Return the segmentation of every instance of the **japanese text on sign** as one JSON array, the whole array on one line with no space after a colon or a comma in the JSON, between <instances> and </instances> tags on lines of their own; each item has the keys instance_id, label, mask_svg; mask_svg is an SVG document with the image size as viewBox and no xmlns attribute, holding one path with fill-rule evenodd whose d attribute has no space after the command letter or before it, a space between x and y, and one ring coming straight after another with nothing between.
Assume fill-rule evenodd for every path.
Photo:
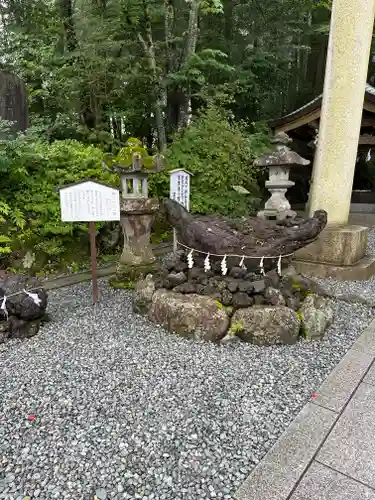
<instances>
[{"instance_id":1,"label":"japanese text on sign","mask_svg":"<svg viewBox=\"0 0 375 500\"><path fill-rule=\"evenodd\" d=\"M120 205L119 192L117 189L90 181L63 188L60 192L61 220L67 222L88 222L111 221L116 221L120 220Z\"/></svg>"},{"instance_id":2,"label":"japanese text on sign","mask_svg":"<svg viewBox=\"0 0 375 500\"><path fill-rule=\"evenodd\" d=\"M170 198L176 201L182 205L189 211L190 205L190 174L182 170L178 170L170 173Z\"/></svg>"}]
</instances>

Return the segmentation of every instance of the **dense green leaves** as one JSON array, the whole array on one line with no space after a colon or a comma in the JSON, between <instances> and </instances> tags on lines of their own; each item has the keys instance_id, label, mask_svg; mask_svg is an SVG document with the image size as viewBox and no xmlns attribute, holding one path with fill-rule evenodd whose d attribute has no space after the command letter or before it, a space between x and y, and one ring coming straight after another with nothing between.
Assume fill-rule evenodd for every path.
<instances>
[{"instance_id":1,"label":"dense green leaves","mask_svg":"<svg viewBox=\"0 0 375 500\"><path fill-rule=\"evenodd\" d=\"M248 126L244 123L235 123L231 121L218 110L210 107L206 112L202 113L187 129L179 134L167 151L166 158L168 169L185 168L192 173L191 204L192 211L200 213L219 213L225 215L249 215L257 205L259 193L256 181L257 173L253 166L254 158L263 152L267 146L267 137L261 128L251 130L252 126ZM168 176L165 172L153 179L151 184L154 194L161 196L168 196ZM238 194L232 187L240 185L249 191L249 195Z\"/></svg>"},{"instance_id":2,"label":"dense green leaves","mask_svg":"<svg viewBox=\"0 0 375 500\"><path fill-rule=\"evenodd\" d=\"M255 120L273 117L293 108L300 100L321 92L322 77L310 84L307 77L322 60L320 52L315 49L316 38L324 36L321 51L325 51L327 36L318 34L316 28L327 25L329 0L269 0L262 2L255 0L156 0L54 0L2 0L0 7L0 59L6 66L24 78L28 86L32 122L43 126L48 137L57 139L72 138L98 144L108 150L113 150L129 136L147 138L148 144L154 144L157 136L160 146L165 147L166 137L184 127L201 105L209 102L230 107L237 117Z\"/></svg>"},{"instance_id":3,"label":"dense green leaves","mask_svg":"<svg viewBox=\"0 0 375 500\"><path fill-rule=\"evenodd\" d=\"M92 178L113 183L118 181L118 178L103 170L101 164L103 152L93 146L86 146L74 140L56 141L50 144L43 140L21 136L14 140L0 142L0 153L2 174L0 178L0 191L2 198L0 205L0 230L7 239L8 247L13 250L22 249L22 253L29 250L35 253L40 263L59 260L69 253L77 254L81 251L87 252L88 244L87 234L88 229L86 224L73 224L61 222L58 187L84 179ZM4 245L0 252L4 253Z\"/></svg>"}]
</instances>

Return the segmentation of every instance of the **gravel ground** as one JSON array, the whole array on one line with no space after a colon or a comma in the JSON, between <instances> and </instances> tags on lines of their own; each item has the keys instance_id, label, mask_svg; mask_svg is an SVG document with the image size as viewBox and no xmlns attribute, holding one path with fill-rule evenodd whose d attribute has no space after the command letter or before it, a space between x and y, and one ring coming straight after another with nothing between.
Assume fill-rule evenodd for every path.
<instances>
[{"instance_id":1,"label":"gravel ground","mask_svg":"<svg viewBox=\"0 0 375 500\"><path fill-rule=\"evenodd\" d=\"M111 289L101 280L102 300L94 309L90 303L90 284L83 284L50 292L50 309L52 319L35 338L23 342L12 341L0 346L0 500L20 500L24 498L85 500L97 498L175 500L232 499L234 492L285 429L372 318L373 311L362 305L336 302L336 320L325 341L311 343L301 342L294 346L263 348L244 344L221 346L191 342L170 334L131 312L130 292ZM27 420L35 413L36 421Z\"/></svg>"}]
</instances>

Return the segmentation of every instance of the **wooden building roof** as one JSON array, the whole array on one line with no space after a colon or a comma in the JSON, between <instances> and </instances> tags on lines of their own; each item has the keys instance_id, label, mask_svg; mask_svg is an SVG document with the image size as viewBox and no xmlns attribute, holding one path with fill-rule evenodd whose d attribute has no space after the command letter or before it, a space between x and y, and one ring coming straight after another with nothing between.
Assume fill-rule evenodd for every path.
<instances>
[{"instance_id":1,"label":"wooden building roof","mask_svg":"<svg viewBox=\"0 0 375 500\"><path fill-rule=\"evenodd\" d=\"M274 133L285 132L292 136L296 136L294 139L307 140L313 136L315 131L319 129L319 124L321 112L323 94L322 94L303 106L279 119L270 122L270 126ZM360 139L359 140L359 146L375 146L375 88L367 83L365 91Z\"/></svg>"}]
</instances>

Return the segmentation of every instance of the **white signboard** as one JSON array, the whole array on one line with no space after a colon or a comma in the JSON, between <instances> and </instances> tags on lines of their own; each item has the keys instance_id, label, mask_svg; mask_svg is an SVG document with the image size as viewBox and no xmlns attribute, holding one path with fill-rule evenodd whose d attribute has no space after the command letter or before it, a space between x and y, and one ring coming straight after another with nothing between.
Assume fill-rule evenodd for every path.
<instances>
[{"instance_id":1,"label":"white signboard","mask_svg":"<svg viewBox=\"0 0 375 500\"><path fill-rule=\"evenodd\" d=\"M120 221L120 199L119 190L93 181L85 181L60 189L60 197L61 217L62 221L69 222L87 222L116 221Z\"/></svg>"},{"instance_id":2,"label":"white signboard","mask_svg":"<svg viewBox=\"0 0 375 500\"><path fill-rule=\"evenodd\" d=\"M185 209L189 211L190 207L190 181L191 173L183 169L177 169L169 172L170 176L170 198L176 201L186 208Z\"/></svg>"}]
</instances>

